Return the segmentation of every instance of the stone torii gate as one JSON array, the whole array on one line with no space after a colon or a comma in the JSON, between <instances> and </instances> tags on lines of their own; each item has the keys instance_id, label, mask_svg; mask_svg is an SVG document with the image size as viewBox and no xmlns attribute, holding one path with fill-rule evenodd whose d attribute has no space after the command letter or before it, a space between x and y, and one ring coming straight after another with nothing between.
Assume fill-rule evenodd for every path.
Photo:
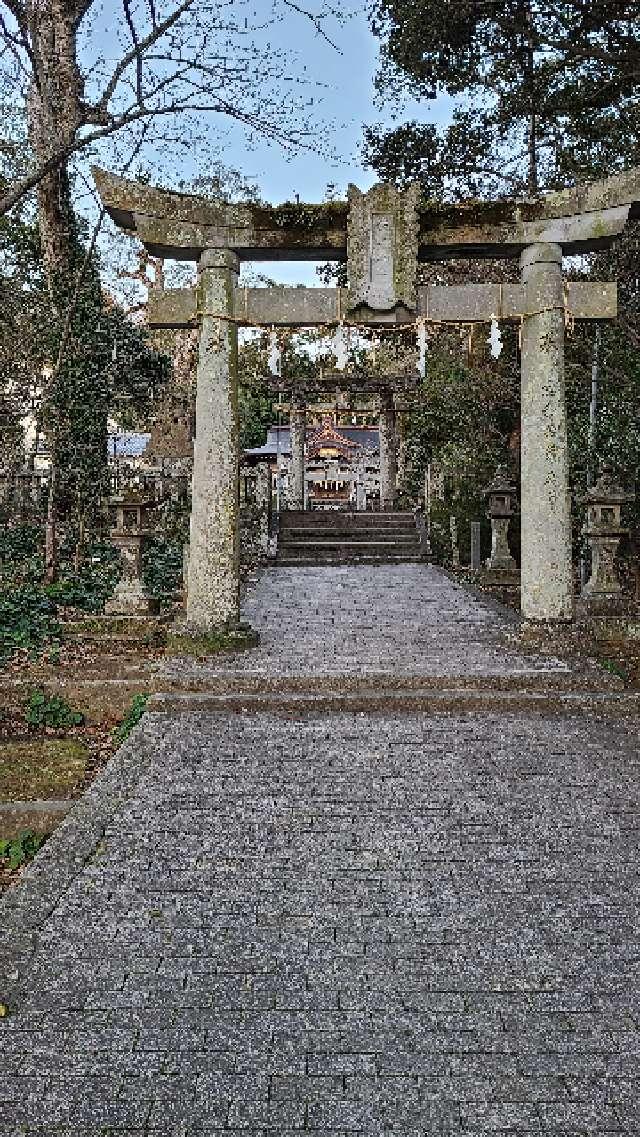
<instances>
[{"instance_id":1,"label":"stone torii gate","mask_svg":"<svg viewBox=\"0 0 640 1137\"><path fill-rule=\"evenodd\" d=\"M521 321L521 474L521 585L523 617L531 621L566 621L573 618L573 601L564 370L565 322L576 319L610 319L616 316L616 284L562 281L562 256L606 248L632 217L640 216L640 167L602 181L547 196L535 201L449 205L422 202L417 185L403 191L381 184L364 193L350 185L346 202L278 206L215 204L197 197L154 188L94 169L95 180L106 210L121 228L138 236L150 255L198 262L199 287L158 293L150 298L149 321L152 326L174 328L200 326L187 623L201 632L237 623L239 616L237 355L237 326L294 327L344 325L390 327L424 321L428 324L488 322L493 319ZM244 260L347 260L347 289L238 287L239 262ZM418 262L465 257L521 257L521 284L417 287Z\"/></svg>"}]
</instances>

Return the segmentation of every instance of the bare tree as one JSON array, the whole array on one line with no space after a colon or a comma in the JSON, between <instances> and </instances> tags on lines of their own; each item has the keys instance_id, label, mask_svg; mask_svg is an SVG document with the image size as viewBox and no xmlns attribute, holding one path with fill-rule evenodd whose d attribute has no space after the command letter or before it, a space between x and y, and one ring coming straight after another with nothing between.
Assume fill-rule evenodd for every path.
<instances>
[{"instance_id":1,"label":"bare tree","mask_svg":"<svg viewBox=\"0 0 640 1137\"><path fill-rule=\"evenodd\" d=\"M44 256L49 267L61 263L68 251L69 232L67 163L71 156L124 129L149 120L166 120L177 115L214 113L244 124L248 129L291 146L312 143L312 130L307 118L301 78L285 53L268 41L278 37L278 22L290 15L310 20L319 35L325 35L326 18L339 15L338 7L321 0L311 0L307 6L288 0L270 0L264 19L258 24L249 20L253 6L246 0L181 0L176 4L155 0L120 0L122 7L106 14L100 11L97 0L0 0L0 78L21 92L27 109L33 167L0 195L0 213L5 213L37 186ZM109 59L104 49L105 39L110 50L116 41L118 57Z\"/></svg>"}]
</instances>

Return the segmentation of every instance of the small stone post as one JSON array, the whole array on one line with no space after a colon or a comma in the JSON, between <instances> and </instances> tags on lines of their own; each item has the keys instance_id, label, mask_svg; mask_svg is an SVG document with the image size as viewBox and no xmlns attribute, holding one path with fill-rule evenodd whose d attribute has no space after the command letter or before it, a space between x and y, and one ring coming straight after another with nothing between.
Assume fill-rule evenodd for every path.
<instances>
[{"instance_id":1,"label":"small stone post","mask_svg":"<svg viewBox=\"0 0 640 1137\"><path fill-rule=\"evenodd\" d=\"M305 401L299 396L292 396L290 407L290 428L291 462L289 474L289 498L288 505L291 510L303 510L305 506L304 496L305 462L306 409Z\"/></svg>"},{"instance_id":2,"label":"small stone post","mask_svg":"<svg viewBox=\"0 0 640 1137\"><path fill-rule=\"evenodd\" d=\"M470 524L470 567L473 572L479 572L481 565L481 523L473 520Z\"/></svg>"},{"instance_id":3,"label":"small stone post","mask_svg":"<svg viewBox=\"0 0 640 1137\"><path fill-rule=\"evenodd\" d=\"M454 568L460 568L460 553L458 539L458 531L456 518L454 515L450 515L450 535L452 554L452 564Z\"/></svg>"},{"instance_id":4,"label":"small stone post","mask_svg":"<svg viewBox=\"0 0 640 1137\"><path fill-rule=\"evenodd\" d=\"M524 250L521 257L522 279L526 287L526 316L522 327L521 434L521 605L525 621L571 621L574 611L571 554L570 507L568 479L567 427L564 382L564 303L561 246L550 243L538 243Z\"/></svg>"},{"instance_id":5,"label":"small stone post","mask_svg":"<svg viewBox=\"0 0 640 1137\"><path fill-rule=\"evenodd\" d=\"M361 512L366 511L367 505L366 478L366 468L364 455L360 455L357 461L356 472L356 511Z\"/></svg>"},{"instance_id":6,"label":"small stone post","mask_svg":"<svg viewBox=\"0 0 640 1137\"><path fill-rule=\"evenodd\" d=\"M486 563L487 570L505 573L517 573L517 566L508 546L508 529L510 520L514 513L515 487L508 478L505 468L501 466L497 470L491 483L484 491L489 500L488 515L491 522L492 534L492 543L491 554Z\"/></svg>"},{"instance_id":7,"label":"small stone post","mask_svg":"<svg viewBox=\"0 0 640 1137\"><path fill-rule=\"evenodd\" d=\"M611 470L605 469L595 484L585 495L587 506L587 518L583 531L587 537L591 549L592 567L591 575L582 590L577 609L579 618L601 617L605 616L622 618L630 615L635 606L634 601L624 595L615 565L615 557L622 537L628 534L628 530L621 526L621 505L633 500L634 495L626 493L616 482Z\"/></svg>"},{"instance_id":8,"label":"small stone post","mask_svg":"<svg viewBox=\"0 0 640 1137\"><path fill-rule=\"evenodd\" d=\"M381 395L380 400L379 423L380 481L380 507L382 511L393 511L395 507L397 474L396 454L395 413L393 394L391 390L387 389Z\"/></svg>"},{"instance_id":9,"label":"small stone post","mask_svg":"<svg viewBox=\"0 0 640 1137\"><path fill-rule=\"evenodd\" d=\"M188 629L201 634L239 623L239 439L237 393L237 327L231 318L233 314L233 291L238 279L239 262L236 254L228 250L205 250L201 257L199 290L201 322L196 401L196 435L194 447L193 480L187 608Z\"/></svg>"}]
</instances>

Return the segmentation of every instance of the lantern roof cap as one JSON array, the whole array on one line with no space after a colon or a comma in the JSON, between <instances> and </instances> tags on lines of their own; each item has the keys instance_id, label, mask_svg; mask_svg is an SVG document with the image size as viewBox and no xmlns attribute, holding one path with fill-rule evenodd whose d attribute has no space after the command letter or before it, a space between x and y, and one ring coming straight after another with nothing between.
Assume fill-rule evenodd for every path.
<instances>
[{"instance_id":1,"label":"lantern roof cap","mask_svg":"<svg viewBox=\"0 0 640 1137\"><path fill-rule=\"evenodd\" d=\"M493 494L508 494L512 496L516 496L516 488L509 476L506 465L499 465L496 470L493 478L491 482L483 491L486 496Z\"/></svg>"},{"instance_id":2,"label":"lantern roof cap","mask_svg":"<svg viewBox=\"0 0 640 1137\"><path fill-rule=\"evenodd\" d=\"M584 494L583 501L590 504L623 504L634 500L634 494L628 492L619 484L612 468L604 466L595 484Z\"/></svg>"}]
</instances>

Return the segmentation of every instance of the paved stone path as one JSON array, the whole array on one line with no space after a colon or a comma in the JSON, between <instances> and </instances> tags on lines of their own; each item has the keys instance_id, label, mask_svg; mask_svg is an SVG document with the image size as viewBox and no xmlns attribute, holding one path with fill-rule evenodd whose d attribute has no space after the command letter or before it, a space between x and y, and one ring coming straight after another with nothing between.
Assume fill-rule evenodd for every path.
<instances>
[{"instance_id":1,"label":"paved stone path","mask_svg":"<svg viewBox=\"0 0 640 1137\"><path fill-rule=\"evenodd\" d=\"M316 568L312 567L281 568L264 573L247 598L244 615L261 634L260 648L243 657L217 660L214 666L191 665L191 672L229 672L261 675L373 675L381 672L399 675L525 674L548 669L567 671L565 663L525 656L508 643L508 636L514 637L517 627L497 617L491 607L477 603L471 594L432 565L406 564L393 566ZM184 660L165 670L177 676L185 676Z\"/></svg>"},{"instance_id":2,"label":"paved stone path","mask_svg":"<svg viewBox=\"0 0 640 1137\"><path fill-rule=\"evenodd\" d=\"M499 1133L574 1134L639 1133L640 999L638 984L638 732L588 713L400 713L392 708L371 714L214 713L197 709L197 701L181 715L151 714L53 838L1 910L9 1017L0 1022L0 1133L86 1137L108 1134L227 1134L335 1137ZM470 613L476 643L498 644L506 629L495 614L459 593L439 573L414 569L326 570L266 575L250 603L265 632L258 660L244 657L239 668L290 667L297 588L300 611L319 609L309 638L318 671L356 655L362 667L421 666L425 622L418 612L396 633L388 605L394 579L416 597L441 590L428 666L441 654L443 667L481 667L481 647L466 650L452 630ZM367 612L366 633L347 621L353 640L346 655L332 629L332 574L350 611ZM365 661L360 655L364 638L373 648L377 613L386 645ZM505 670L530 666L528 658L500 645ZM287 595L287 615L267 611L265 598ZM309 657L296 653L294 663L309 669Z\"/></svg>"}]
</instances>

